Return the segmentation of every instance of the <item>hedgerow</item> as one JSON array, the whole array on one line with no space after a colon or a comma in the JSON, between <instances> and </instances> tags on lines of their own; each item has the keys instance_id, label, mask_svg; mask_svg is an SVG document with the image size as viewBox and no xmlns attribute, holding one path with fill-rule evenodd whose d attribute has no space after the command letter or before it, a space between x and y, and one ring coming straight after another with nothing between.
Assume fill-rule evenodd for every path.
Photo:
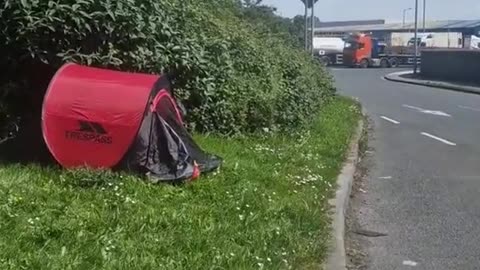
<instances>
[{"instance_id":1,"label":"hedgerow","mask_svg":"<svg viewBox=\"0 0 480 270\"><path fill-rule=\"evenodd\" d=\"M295 128L311 120L321 106L334 92L330 78L322 67L280 35L266 31L261 31L242 16L242 6L235 0L184 1L180 0L5 0L0 7L0 45L2 52L0 59L0 71L4 71L0 79L0 105L2 101L2 90L12 83L18 87L30 91L40 91L27 76L22 77L16 68L32 61L42 61L54 70L66 62L72 62L127 71L170 74L173 80L176 95L183 101L189 112L187 121L191 127L199 131L214 131L224 133L251 132L262 129L281 130ZM11 109L5 107L3 114ZM46 82L51 78L45 75Z\"/></svg>"}]
</instances>

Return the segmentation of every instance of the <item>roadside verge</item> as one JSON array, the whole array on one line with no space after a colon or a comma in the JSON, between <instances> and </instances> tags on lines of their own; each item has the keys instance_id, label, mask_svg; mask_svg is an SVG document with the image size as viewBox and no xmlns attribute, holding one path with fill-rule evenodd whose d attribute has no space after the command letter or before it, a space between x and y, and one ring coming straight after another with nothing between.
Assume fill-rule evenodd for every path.
<instances>
[{"instance_id":1,"label":"roadside verge","mask_svg":"<svg viewBox=\"0 0 480 270\"><path fill-rule=\"evenodd\" d=\"M206 150L220 155L226 161L219 171L203 175L198 181L180 186L148 184L138 175L121 172L78 170L61 170L57 167L43 167L36 165L0 164L0 242L10 245L0 245L1 260L0 269L38 268L43 269L64 269L69 265L80 265L75 269L130 269L132 264L139 269L161 268L166 269L321 269L328 257L332 236L332 209L329 199L335 197L337 178L344 164L361 115L359 104L346 97L335 96L318 111L318 117L309 125L290 133L268 133L229 137L212 134L195 134L195 140Z\"/></svg>"},{"instance_id":2,"label":"roadside verge","mask_svg":"<svg viewBox=\"0 0 480 270\"><path fill-rule=\"evenodd\" d=\"M403 71L389 74L384 76L385 79L391 81L411 84L420 85L445 89L463 92L469 93L480 94L480 87L471 86L441 81L421 79L411 78L407 77L413 75L413 71Z\"/></svg>"},{"instance_id":3,"label":"roadside verge","mask_svg":"<svg viewBox=\"0 0 480 270\"><path fill-rule=\"evenodd\" d=\"M332 248L327 260L326 269L329 270L341 270L346 269L345 231L345 218L354 180L354 176L359 158L359 144L363 131L363 120L359 120L357 128L350 145L348 155L341 172L337 179L338 188L336 192L336 197L329 201L334 207L334 211L332 215L333 236L331 248Z\"/></svg>"}]
</instances>

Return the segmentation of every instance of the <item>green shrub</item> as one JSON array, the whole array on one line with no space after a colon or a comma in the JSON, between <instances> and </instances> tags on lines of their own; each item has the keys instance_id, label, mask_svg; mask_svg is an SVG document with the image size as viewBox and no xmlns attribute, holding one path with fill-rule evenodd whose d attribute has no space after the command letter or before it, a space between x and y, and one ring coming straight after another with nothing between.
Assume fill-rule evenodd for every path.
<instances>
[{"instance_id":1,"label":"green shrub","mask_svg":"<svg viewBox=\"0 0 480 270\"><path fill-rule=\"evenodd\" d=\"M189 112L187 122L195 129L201 131L215 131L225 133L250 132L265 128L282 130L296 127L311 120L321 105L334 91L330 79L325 70L296 48L281 35L260 31L241 15L241 6L234 0L215 1L149 0L5 0L0 7L0 47L4 48L3 57L9 58L5 62L19 62L33 58L57 68L63 63L69 61L83 64L129 71L173 74L177 96L185 103ZM0 91L4 82L0 81Z\"/></svg>"}]
</instances>

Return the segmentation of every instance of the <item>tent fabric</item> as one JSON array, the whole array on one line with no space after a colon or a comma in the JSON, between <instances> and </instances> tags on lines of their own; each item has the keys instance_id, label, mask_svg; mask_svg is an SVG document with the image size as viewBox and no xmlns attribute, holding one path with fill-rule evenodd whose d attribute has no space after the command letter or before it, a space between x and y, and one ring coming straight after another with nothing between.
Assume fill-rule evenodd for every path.
<instances>
[{"instance_id":1,"label":"tent fabric","mask_svg":"<svg viewBox=\"0 0 480 270\"><path fill-rule=\"evenodd\" d=\"M164 76L130 73L87 67L74 64L67 64L61 68L53 78L45 95L42 114L42 127L44 139L54 158L63 166L68 168L85 166L95 168L126 168L147 174L154 182L184 180L197 176L199 172L206 172L216 168L221 164L221 159L213 155L206 154L193 140L184 127L181 113L174 98L168 78Z\"/></svg>"}]
</instances>

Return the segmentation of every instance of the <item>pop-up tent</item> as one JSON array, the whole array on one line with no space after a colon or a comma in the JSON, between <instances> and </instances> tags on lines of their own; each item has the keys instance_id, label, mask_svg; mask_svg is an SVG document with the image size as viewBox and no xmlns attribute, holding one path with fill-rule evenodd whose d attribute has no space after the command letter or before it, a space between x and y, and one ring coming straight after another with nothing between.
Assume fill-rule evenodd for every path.
<instances>
[{"instance_id":1,"label":"pop-up tent","mask_svg":"<svg viewBox=\"0 0 480 270\"><path fill-rule=\"evenodd\" d=\"M118 168L132 170L147 174L152 181L176 181L196 178L200 172L208 172L218 167L221 162L220 158L204 153L187 132L183 124L182 115L174 98L168 78L164 76L128 73L82 66L74 64L66 64L54 75L45 95L42 113L42 124L43 136L48 148L55 159L64 167Z\"/></svg>"}]
</instances>

